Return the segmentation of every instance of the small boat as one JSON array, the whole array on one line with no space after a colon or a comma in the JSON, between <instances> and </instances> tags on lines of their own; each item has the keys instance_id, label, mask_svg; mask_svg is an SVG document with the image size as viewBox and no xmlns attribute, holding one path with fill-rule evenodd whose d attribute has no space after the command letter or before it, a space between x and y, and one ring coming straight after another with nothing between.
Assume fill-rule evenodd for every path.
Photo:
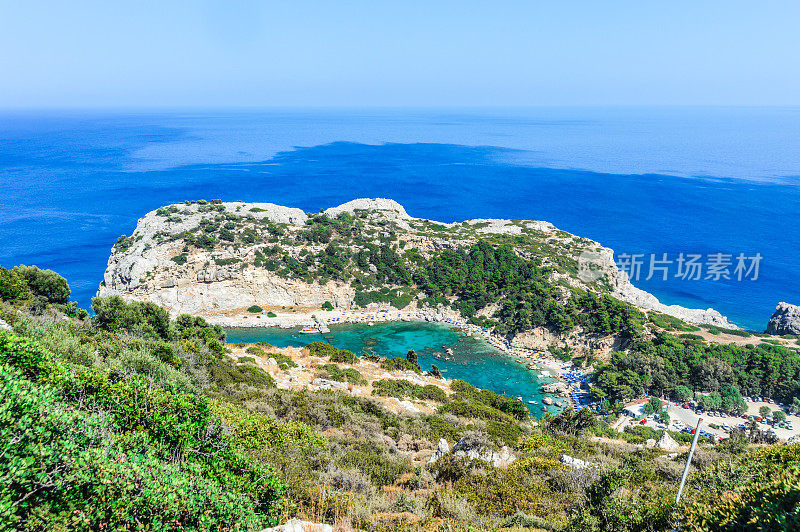
<instances>
[{"instance_id":1,"label":"small boat","mask_svg":"<svg viewBox=\"0 0 800 532\"><path fill-rule=\"evenodd\" d=\"M529 404L538 404L538 401L532 400L528 401Z\"/></svg>"},{"instance_id":2,"label":"small boat","mask_svg":"<svg viewBox=\"0 0 800 532\"><path fill-rule=\"evenodd\" d=\"M369 322L368 325L369 326L371 327L375 325L374 324L373 322Z\"/></svg>"},{"instance_id":3,"label":"small boat","mask_svg":"<svg viewBox=\"0 0 800 532\"><path fill-rule=\"evenodd\" d=\"M312 326L307 326L302 328L299 332L302 334L312 334L319 333L318 329Z\"/></svg>"}]
</instances>

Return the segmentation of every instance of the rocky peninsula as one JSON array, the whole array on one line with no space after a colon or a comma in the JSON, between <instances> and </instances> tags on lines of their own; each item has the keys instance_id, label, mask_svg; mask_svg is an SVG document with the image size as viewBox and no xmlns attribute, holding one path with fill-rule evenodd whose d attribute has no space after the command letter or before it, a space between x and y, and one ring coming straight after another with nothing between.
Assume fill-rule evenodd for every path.
<instances>
[{"instance_id":1,"label":"rocky peninsula","mask_svg":"<svg viewBox=\"0 0 800 532\"><path fill-rule=\"evenodd\" d=\"M509 247L519 258L536 263L562 300L581 292L610 296L641 310L668 315L688 323L734 328L718 311L663 305L656 297L633 286L625 274L615 267L613 251L594 241L562 231L545 221L492 219L475 219L451 224L412 217L394 200L362 198L316 213L268 203L193 201L162 207L143 216L130 236L121 236L112 250L98 296L118 295L127 300L150 301L165 307L174 315L185 313L199 315L214 323L234 327L310 325L323 308L336 313L338 320L353 321L358 310L383 311L397 319L415 319L424 316L447 316L466 320L451 293L434 299L406 272L449 251L468 249L480 242ZM519 346L535 348L548 342L565 343L568 336L587 340L579 327L569 335L543 327L531 327L511 335ZM499 308L496 300L477 310L475 318L493 320ZM593 343L611 348L616 339L593 337ZM395 272L391 264L400 261Z\"/></svg>"}]
</instances>

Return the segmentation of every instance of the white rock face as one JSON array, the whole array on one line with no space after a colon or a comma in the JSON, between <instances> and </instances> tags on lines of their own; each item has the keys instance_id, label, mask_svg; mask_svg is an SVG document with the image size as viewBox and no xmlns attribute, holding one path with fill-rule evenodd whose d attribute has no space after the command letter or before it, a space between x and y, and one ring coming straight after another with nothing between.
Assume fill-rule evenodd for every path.
<instances>
[{"instance_id":1,"label":"white rock face","mask_svg":"<svg viewBox=\"0 0 800 532\"><path fill-rule=\"evenodd\" d=\"M800 306L794 305L784 302L780 302L777 306L775 312L770 319L766 331L767 333L780 335L791 334L800 334Z\"/></svg>"},{"instance_id":2,"label":"white rock face","mask_svg":"<svg viewBox=\"0 0 800 532\"><path fill-rule=\"evenodd\" d=\"M617 267L613 257L613 249L600 247L592 252L582 254L579 258L579 265L582 269L578 276L586 280L592 280L597 275L604 273L609 276L612 289L612 295L641 309L652 310L678 318L687 322L698 324L710 324L725 328L739 328L730 322L715 309L690 309L676 305L666 305L662 303L653 295L634 286L630 281L626 272L620 271Z\"/></svg>"},{"instance_id":3,"label":"white rock face","mask_svg":"<svg viewBox=\"0 0 800 532\"><path fill-rule=\"evenodd\" d=\"M489 234L513 234L518 235L523 233L523 228L541 231L541 232L548 233L555 231L556 229L551 223L542 221L525 221L521 223L516 223L511 220L505 219L473 219L463 222L475 227L478 232Z\"/></svg>"},{"instance_id":4,"label":"white rock face","mask_svg":"<svg viewBox=\"0 0 800 532\"><path fill-rule=\"evenodd\" d=\"M315 523L308 521L303 521L299 519L292 519L283 524L269 528L264 529L260 532L333 532L333 526L326 524Z\"/></svg>"},{"instance_id":5,"label":"white rock face","mask_svg":"<svg viewBox=\"0 0 800 532\"><path fill-rule=\"evenodd\" d=\"M325 379L319 378L315 378L311 384L317 386L321 389L333 389L346 390L348 387L347 383L341 382Z\"/></svg>"},{"instance_id":6,"label":"white rock face","mask_svg":"<svg viewBox=\"0 0 800 532\"><path fill-rule=\"evenodd\" d=\"M343 212L352 213L357 210L375 210L384 211L385 216L389 219L397 219L410 220L414 218L409 216L403 206L393 200L384 198L358 198L338 206L327 209L323 212L330 217L335 217Z\"/></svg>"},{"instance_id":7,"label":"white rock face","mask_svg":"<svg viewBox=\"0 0 800 532\"><path fill-rule=\"evenodd\" d=\"M590 467L591 465L590 463L577 458L572 457L567 455L562 455L561 459L560 461L569 467L576 469L584 469Z\"/></svg>"},{"instance_id":8,"label":"white rock face","mask_svg":"<svg viewBox=\"0 0 800 532\"><path fill-rule=\"evenodd\" d=\"M13 330L11 326L6 322L4 320L0 319L0 330L2 330L10 332Z\"/></svg>"},{"instance_id":9,"label":"white rock face","mask_svg":"<svg viewBox=\"0 0 800 532\"><path fill-rule=\"evenodd\" d=\"M670 451L677 449L680 445L665 431L659 439L655 446L659 449Z\"/></svg>"}]
</instances>

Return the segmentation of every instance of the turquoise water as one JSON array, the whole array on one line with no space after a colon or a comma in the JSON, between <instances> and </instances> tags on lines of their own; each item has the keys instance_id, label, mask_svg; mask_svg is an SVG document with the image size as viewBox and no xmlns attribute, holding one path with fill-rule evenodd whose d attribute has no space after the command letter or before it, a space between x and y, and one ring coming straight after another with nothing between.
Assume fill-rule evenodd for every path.
<instances>
[{"instance_id":1,"label":"turquoise water","mask_svg":"<svg viewBox=\"0 0 800 532\"><path fill-rule=\"evenodd\" d=\"M534 415L539 416L543 414L542 395L539 390L540 382L536 377L537 371L528 369L513 358L470 336L466 335L458 329L438 324L423 322L393 322L376 324L372 327L355 324L333 325L329 334L300 334L299 329L261 328L227 329L227 341L232 343L267 342L277 347L301 347L315 341L324 341L343 349L348 349L359 355L370 353L386 357L403 356L412 349L417 352L421 366L426 370L434 363L446 378L463 380L479 387L512 397L521 397ZM445 360L445 348L450 348L454 351L451 360ZM554 412L558 410L555 406L547 408ZM528 404L530 400L535 400L539 404ZM444 358L436 358L434 353L438 353ZM549 379L542 382L553 382Z\"/></svg>"}]
</instances>

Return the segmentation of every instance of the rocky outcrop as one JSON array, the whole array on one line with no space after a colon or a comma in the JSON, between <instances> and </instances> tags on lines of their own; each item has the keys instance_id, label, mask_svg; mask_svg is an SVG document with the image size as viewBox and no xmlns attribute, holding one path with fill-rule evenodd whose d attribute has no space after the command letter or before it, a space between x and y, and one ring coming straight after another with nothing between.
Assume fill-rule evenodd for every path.
<instances>
[{"instance_id":1,"label":"rocky outcrop","mask_svg":"<svg viewBox=\"0 0 800 532\"><path fill-rule=\"evenodd\" d=\"M687 322L699 324L708 324L726 328L738 328L730 322L716 310L710 308L706 309L691 309L675 305L666 305L662 303L653 295L634 286L630 281L627 273L618 269L614 260L614 252L610 248L600 247L582 252L578 258L578 264L579 270L578 277L586 282L592 282L605 276L612 289L612 295L641 309L651 310L675 317Z\"/></svg>"},{"instance_id":2,"label":"rocky outcrop","mask_svg":"<svg viewBox=\"0 0 800 532\"><path fill-rule=\"evenodd\" d=\"M667 431L664 431L662 435L656 443L655 447L662 450L672 451L680 447L680 444L673 439L668 433Z\"/></svg>"},{"instance_id":3,"label":"rocky outcrop","mask_svg":"<svg viewBox=\"0 0 800 532\"><path fill-rule=\"evenodd\" d=\"M334 280L305 282L299 278L278 273L281 263L269 268L264 266L265 253L278 244L283 254L301 262L325 250L326 244L298 237L308 226L309 216L301 210L268 203L218 202L186 202L165 207L149 213L140 219L133 234L120 240L112 251L98 296L119 295L127 299L152 302L164 306L174 315L185 313L202 315L214 322L229 326L266 324L266 320L242 322L241 312L252 306L319 308L328 301L338 309L352 309L356 290L348 283ZM654 296L633 286L625 274L617 269L613 259L613 251L595 242L558 230L549 222L493 219L477 219L453 223L443 223L411 217L399 203L385 198L359 198L322 212L331 219L348 212L366 226L361 229L374 236L374 244L391 235L406 249L416 249L423 255L469 245L485 235L521 235L536 245L515 247L523 258L542 253L543 263L578 262L578 275L554 271L553 282L585 289L610 290L613 295L640 308L662 312L690 322L733 327L723 316L711 309L702 310L663 305ZM614 338L576 338L573 343L587 346L596 352L617 349ZM525 347L538 348L552 340L543 332L539 338L515 339ZM268 228L277 230L268 238L250 239L248 243L240 236L251 230L261 234ZM189 245L209 234L218 236L211 246ZM369 264L363 269L366 274L378 273L375 264ZM225 241L221 236L222 228L231 232ZM569 339L560 338L564 345L570 345Z\"/></svg>"},{"instance_id":4,"label":"rocky outcrop","mask_svg":"<svg viewBox=\"0 0 800 532\"><path fill-rule=\"evenodd\" d=\"M385 218L390 219L395 219L410 220L414 218L409 216L403 206L394 200L383 198L358 198L338 206L326 209L323 213L331 217L335 217L344 212L353 213L358 210L367 211L381 211Z\"/></svg>"},{"instance_id":5,"label":"rocky outcrop","mask_svg":"<svg viewBox=\"0 0 800 532\"><path fill-rule=\"evenodd\" d=\"M499 451L493 451L487 448L486 444L468 433L458 441L453 447L452 452L454 456L471 460L482 460L492 464L494 467L505 468L512 464L517 458L507 446L503 446ZM427 462L427 466L432 466L441 458L450 452L449 446L446 440L440 439L439 443L436 450Z\"/></svg>"},{"instance_id":6,"label":"rocky outcrop","mask_svg":"<svg viewBox=\"0 0 800 532\"><path fill-rule=\"evenodd\" d=\"M292 519L283 524L269 528L264 529L260 532L333 532L333 526L327 524L315 523L298 519Z\"/></svg>"},{"instance_id":7,"label":"rocky outcrop","mask_svg":"<svg viewBox=\"0 0 800 532\"><path fill-rule=\"evenodd\" d=\"M448 443L445 439L441 438L438 443L437 448L431 456L427 463L428 466L431 466L437 462L441 458L450 452L450 448Z\"/></svg>"},{"instance_id":8,"label":"rocky outcrop","mask_svg":"<svg viewBox=\"0 0 800 532\"><path fill-rule=\"evenodd\" d=\"M775 312L770 319L767 326L766 333L779 335L792 334L796 335L800 333L800 306L794 305L784 302L780 302L777 306Z\"/></svg>"},{"instance_id":9,"label":"rocky outcrop","mask_svg":"<svg viewBox=\"0 0 800 532\"><path fill-rule=\"evenodd\" d=\"M4 320L0 319L0 331L5 331L12 332L13 330L11 326L7 323Z\"/></svg>"},{"instance_id":10,"label":"rocky outcrop","mask_svg":"<svg viewBox=\"0 0 800 532\"><path fill-rule=\"evenodd\" d=\"M590 463L580 459L572 457L568 455L562 455L560 461L569 467L575 469L585 469L591 466Z\"/></svg>"},{"instance_id":11,"label":"rocky outcrop","mask_svg":"<svg viewBox=\"0 0 800 532\"><path fill-rule=\"evenodd\" d=\"M311 385L319 387L319 389L334 389L345 390L348 388L348 384L344 382L335 381L321 378L317 378L312 381Z\"/></svg>"}]
</instances>

